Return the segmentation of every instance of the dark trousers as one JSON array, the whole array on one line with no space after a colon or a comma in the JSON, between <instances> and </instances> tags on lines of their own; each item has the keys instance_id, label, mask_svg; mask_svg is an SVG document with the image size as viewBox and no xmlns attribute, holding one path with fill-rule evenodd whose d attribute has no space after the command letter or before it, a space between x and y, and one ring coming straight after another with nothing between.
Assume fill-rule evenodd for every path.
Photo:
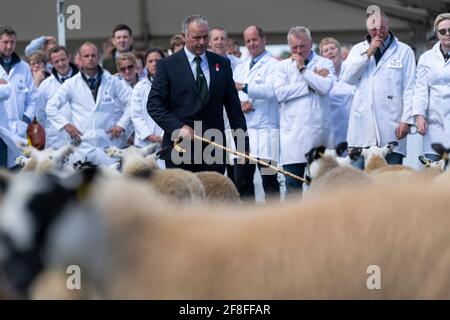
<instances>
[{"instance_id":1,"label":"dark trousers","mask_svg":"<svg viewBox=\"0 0 450 320\"><path fill-rule=\"evenodd\" d=\"M234 179L236 187L240 194L242 199L251 200L255 198L254 183L253 184L255 169L256 171L256 164L251 164L248 163L244 164L235 164L235 172ZM262 182L263 188L266 196L274 197L279 196L280 192L280 188L279 183L277 177L277 172L269 171L269 169L263 167L262 165L258 164L258 167L261 173ZM266 160L262 161L270 162Z\"/></svg>"},{"instance_id":2,"label":"dark trousers","mask_svg":"<svg viewBox=\"0 0 450 320\"><path fill-rule=\"evenodd\" d=\"M403 162L403 155L399 153L395 152L392 152L385 157L386 160L389 165L402 164ZM352 162L352 166L353 166L362 170L364 170L365 166L364 163L364 159L362 155Z\"/></svg>"},{"instance_id":3,"label":"dark trousers","mask_svg":"<svg viewBox=\"0 0 450 320\"><path fill-rule=\"evenodd\" d=\"M0 167L7 167L7 161L8 157L7 152L7 146L5 142L1 139L0 140Z\"/></svg>"},{"instance_id":4,"label":"dark trousers","mask_svg":"<svg viewBox=\"0 0 450 320\"><path fill-rule=\"evenodd\" d=\"M303 182L297 180L291 177L286 175L285 177L286 181L286 195L285 197L286 199L301 195L303 186ZM306 163L294 163L296 164L291 164L283 165L284 170L303 178L306 166Z\"/></svg>"},{"instance_id":5,"label":"dark trousers","mask_svg":"<svg viewBox=\"0 0 450 320\"><path fill-rule=\"evenodd\" d=\"M170 160L165 160L165 164L167 169L176 168L182 169L193 172L210 171L215 171L221 174L225 174L225 164L213 164L209 165L209 164L175 164Z\"/></svg>"}]
</instances>

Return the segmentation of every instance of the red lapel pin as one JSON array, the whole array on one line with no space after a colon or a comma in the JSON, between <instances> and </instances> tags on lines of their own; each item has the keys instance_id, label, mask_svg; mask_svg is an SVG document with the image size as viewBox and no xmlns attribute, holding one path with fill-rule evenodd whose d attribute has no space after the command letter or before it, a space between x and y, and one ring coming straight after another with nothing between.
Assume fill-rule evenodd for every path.
<instances>
[{"instance_id":1,"label":"red lapel pin","mask_svg":"<svg viewBox=\"0 0 450 320\"><path fill-rule=\"evenodd\" d=\"M219 63L216 63L216 72L219 72Z\"/></svg>"}]
</instances>

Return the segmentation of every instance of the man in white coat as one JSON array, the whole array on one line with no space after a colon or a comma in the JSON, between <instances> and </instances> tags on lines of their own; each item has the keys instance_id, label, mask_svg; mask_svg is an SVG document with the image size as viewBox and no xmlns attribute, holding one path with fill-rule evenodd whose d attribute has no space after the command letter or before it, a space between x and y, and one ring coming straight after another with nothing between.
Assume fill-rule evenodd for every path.
<instances>
[{"instance_id":1,"label":"man in white coat","mask_svg":"<svg viewBox=\"0 0 450 320\"><path fill-rule=\"evenodd\" d=\"M16 45L16 33L10 26L2 26L0 29L0 63L6 73L5 79L10 85L10 94L8 99L4 101L6 112L11 133L20 137L26 139L26 133L28 126L35 116L37 95L29 65L25 62L21 60L19 56L15 53Z\"/></svg>"},{"instance_id":2,"label":"man in white coat","mask_svg":"<svg viewBox=\"0 0 450 320\"><path fill-rule=\"evenodd\" d=\"M415 58L412 49L407 45L399 41L389 29L388 20L385 14L375 12L367 18L367 26L368 34L366 40L353 46L345 62L346 66L343 72L343 80L356 87L351 109L347 139L350 147L362 147L377 146L381 147L392 141L398 141L399 145L394 152L388 155L386 159L389 164L401 164L406 153L406 137L413 122L412 111L412 102L415 72ZM354 165L363 169L363 161L360 157Z\"/></svg>"},{"instance_id":3,"label":"man in white coat","mask_svg":"<svg viewBox=\"0 0 450 320\"><path fill-rule=\"evenodd\" d=\"M78 68L74 65L70 63L70 55L66 48L62 46L55 46L49 52L49 59L53 67L51 75L42 82L38 89L38 105L36 113L36 118L44 128L46 136L45 147L48 148L58 149L70 142L70 135L64 130L59 130L53 126L51 122L47 120L46 107L47 103L55 94L59 88L64 82L78 73ZM72 117L69 103L67 103L61 108L60 112L71 122Z\"/></svg>"},{"instance_id":4,"label":"man in white coat","mask_svg":"<svg viewBox=\"0 0 450 320\"><path fill-rule=\"evenodd\" d=\"M332 136L330 126L330 103L329 94L334 84L334 67L332 61L318 55L312 51L312 39L309 29L299 26L290 29L287 38L292 55L291 57L277 64L274 73L274 88L277 99L280 104L280 162L285 170L297 175L303 177L307 161L305 155L311 148L323 145L330 148L332 141ZM287 196L295 192L301 192L303 186L301 182L286 176L286 186Z\"/></svg>"},{"instance_id":5,"label":"man in white coat","mask_svg":"<svg viewBox=\"0 0 450 320\"><path fill-rule=\"evenodd\" d=\"M423 150L426 156L433 160L438 160L441 158L431 148L431 143L441 143L448 148L450 145L450 61L449 57L450 53L450 13L443 13L436 18L434 24L434 28L439 41L429 50L420 57L417 68L417 74L414 93L413 108L413 115L415 116L417 129L420 134L424 136Z\"/></svg>"},{"instance_id":6,"label":"man in white coat","mask_svg":"<svg viewBox=\"0 0 450 320\"><path fill-rule=\"evenodd\" d=\"M209 31L209 39L208 50L227 58L230 62L233 73L234 73L236 66L244 62L242 60L235 56L228 54L227 51L228 33L224 28L216 26ZM226 139L226 146L231 149L235 150L233 135L230 126L225 108L224 109L224 120ZM235 166L234 164L236 157L230 153L227 153L227 162L226 166L227 176L235 183L235 174L234 170Z\"/></svg>"},{"instance_id":7,"label":"man in white coat","mask_svg":"<svg viewBox=\"0 0 450 320\"><path fill-rule=\"evenodd\" d=\"M80 48L80 54L82 69L79 73L65 82L48 103L46 109L48 118L58 130L65 129L72 139L80 140L81 144L71 158L71 162L80 161L89 161L95 164L101 164L108 165L115 161L105 154L104 149L111 145L122 147L126 146L125 128L129 128L131 123L131 112L126 112L131 94L131 89L107 71L101 68L98 63L99 59L97 47L91 43L84 43ZM72 116L72 120L67 119L59 110L67 103L69 103Z\"/></svg>"},{"instance_id":8,"label":"man in white coat","mask_svg":"<svg viewBox=\"0 0 450 320\"><path fill-rule=\"evenodd\" d=\"M15 160L21 153L17 146L18 143L26 143L26 140L20 138L15 135L10 131L9 126L8 118L5 107L5 101L8 100L11 93L11 87L7 80L5 80L7 76L6 72L1 65L0 68L0 167L11 168L15 166Z\"/></svg>"},{"instance_id":9,"label":"man in white coat","mask_svg":"<svg viewBox=\"0 0 450 320\"><path fill-rule=\"evenodd\" d=\"M265 48L266 42L266 37L262 29L256 26L249 26L243 33L244 40L250 56L244 63L237 65L233 75L238 90L242 108L246 119L250 144L250 155L273 165L277 165L279 158L279 105L273 87L273 74L275 66L278 62ZM251 164L247 165L237 165L235 169L235 182L241 196L255 196L253 180L256 165ZM261 173L262 183L266 196L279 196L279 183L277 179L277 173L262 167L258 165Z\"/></svg>"}]
</instances>

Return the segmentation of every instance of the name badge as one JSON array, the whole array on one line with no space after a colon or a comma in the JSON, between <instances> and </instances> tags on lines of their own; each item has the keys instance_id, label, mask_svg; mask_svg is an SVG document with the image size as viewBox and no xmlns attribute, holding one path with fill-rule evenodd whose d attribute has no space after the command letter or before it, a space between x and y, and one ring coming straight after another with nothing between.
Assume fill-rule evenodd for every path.
<instances>
[{"instance_id":1,"label":"name badge","mask_svg":"<svg viewBox=\"0 0 450 320\"><path fill-rule=\"evenodd\" d=\"M108 103L113 103L114 101L114 99L110 96L104 96L102 100L102 102L107 104Z\"/></svg>"},{"instance_id":2,"label":"name badge","mask_svg":"<svg viewBox=\"0 0 450 320\"><path fill-rule=\"evenodd\" d=\"M391 61L388 66L390 68L402 68L402 62L399 60L394 59L394 60Z\"/></svg>"},{"instance_id":3,"label":"name badge","mask_svg":"<svg viewBox=\"0 0 450 320\"><path fill-rule=\"evenodd\" d=\"M28 92L28 88L24 85L23 84L19 84L17 87L17 91L21 93L24 93Z\"/></svg>"}]
</instances>

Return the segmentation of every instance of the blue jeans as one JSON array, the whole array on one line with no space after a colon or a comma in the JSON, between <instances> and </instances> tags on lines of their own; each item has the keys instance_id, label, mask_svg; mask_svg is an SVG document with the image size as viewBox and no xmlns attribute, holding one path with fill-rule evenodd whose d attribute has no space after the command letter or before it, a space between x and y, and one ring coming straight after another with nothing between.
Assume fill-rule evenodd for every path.
<instances>
[{"instance_id":1,"label":"blue jeans","mask_svg":"<svg viewBox=\"0 0 450 320\"><path fill-rule=\"evenodd\" d=\"M399 153L393 152L384 157L389 165L402 164L403 162L403 155ZM364 159L362 155L352 162L352 166L359 169L364 170Z\"/></svg>"},{"instance_id":2,"label":"blue jeans","mask_svg":"<svg viewBox=\"0 0 450 320\"><path fill-rule=\"evenodd\" d=\"M291 177L287 176L285 176L286 192L285 198L287 199L292 197L293 196L301 194L302 192L303 183ZM306 166L306 163L298 163L294 164L283 165L284 170L303 178Z\"/></svg>"}]
</instances>

